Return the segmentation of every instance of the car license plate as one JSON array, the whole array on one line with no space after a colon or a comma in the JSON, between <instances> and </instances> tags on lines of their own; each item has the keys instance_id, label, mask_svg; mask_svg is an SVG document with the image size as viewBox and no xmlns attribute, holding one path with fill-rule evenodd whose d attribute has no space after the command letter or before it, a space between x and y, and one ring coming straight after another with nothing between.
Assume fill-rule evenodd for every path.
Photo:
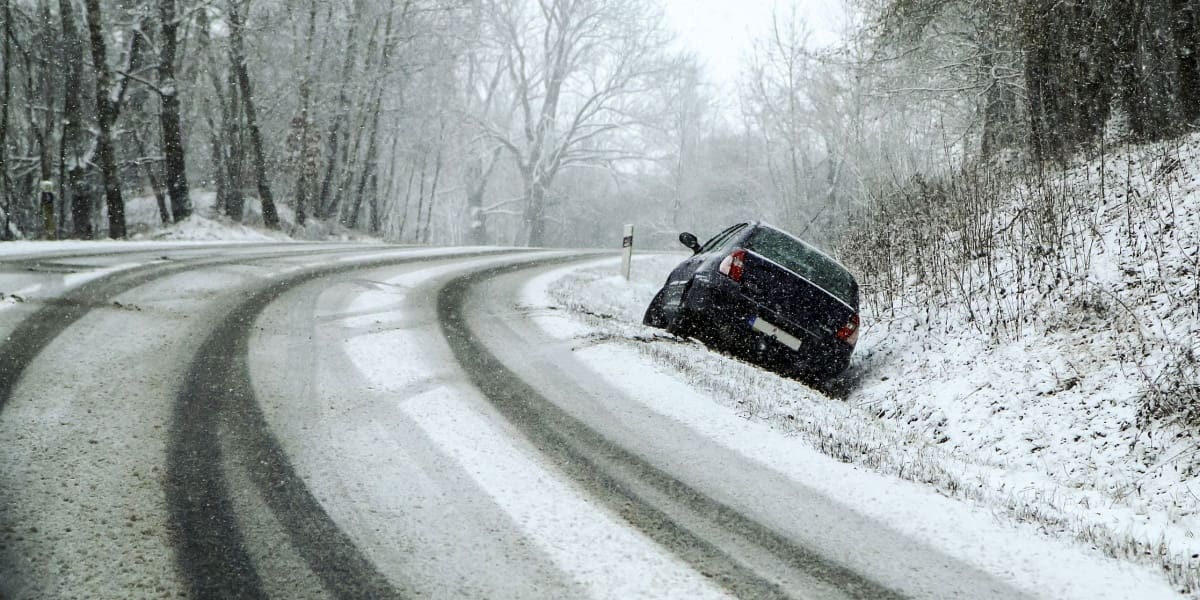
<instances>
[{"instance_id":1,"label":"car license plate","mask_svg":"<svg viewBox=\"0 0 1200 600\"><path fill-rule=\"evenodd\" d=\"M751 318L751 327L752 329L763 333L777 340L784 345L795 351L799 349L801 345L801 340L791 335L765 320L756 316Z\"/></svg>"}]
</instances>

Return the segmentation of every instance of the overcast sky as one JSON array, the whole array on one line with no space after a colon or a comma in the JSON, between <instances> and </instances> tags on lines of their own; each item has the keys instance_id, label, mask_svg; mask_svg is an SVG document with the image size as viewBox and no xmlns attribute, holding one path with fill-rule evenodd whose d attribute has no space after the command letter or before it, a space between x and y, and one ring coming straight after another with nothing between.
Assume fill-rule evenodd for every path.
<instances>
[{"instance_id":1,"label":"overcast sky","mask_svg":"<svg viewBox=\"0 0 1200 600\"><path fill-rule=\"evenodd\" d=\"M712 82L726 88L731 87L737 80L742 59L749 51L754 38L769 30L772 8L778 4L781 14L786 14L793 0L664 0L667 22L677 31L681 45L696 54L707 67L708 76ZM798 15L807 21L813 44L827 45L837 38L843 21L842 0L794 0Z\"/></svg>"}]
</instances>

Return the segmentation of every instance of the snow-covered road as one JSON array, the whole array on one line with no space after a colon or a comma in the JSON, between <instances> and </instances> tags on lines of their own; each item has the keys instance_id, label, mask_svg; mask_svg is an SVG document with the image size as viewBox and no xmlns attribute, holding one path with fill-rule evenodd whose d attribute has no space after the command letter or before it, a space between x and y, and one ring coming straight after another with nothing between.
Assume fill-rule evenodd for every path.
<instances>
[{"instance_id":1,"label":"snow-covered road","mask_svg":"<svg viewBox=\"0 0 1200 600\"><path fill-rule=\"evenodd\" d=\"M1108 563L1063 562L1085 570L1075 575L1029 563L1073 557L1030 544L1035 554L1003 560L971 545L994 543L998 535L948 508L943 512L960 531L924 536L804 478L839 476L827 461L771 460L736 444L747 436L736 416L646 393L670 384L640 374L636 358L579 353L580 339L545 327L546 308L528 306L529 281L558 272L579 253L302 245L160 246L111 245L41 252L37 247L0 257L0 477L0 598L257 597L302 598L477 597L500 598L632 597L967 598L1169 597L1172 591L1159 580L1131 570L1103 580ZM872 479L869 492L886 501L889 482ZM896 498L913 503L913 486L896 481ZM932 540L977 535L991 536L950 546ZM938 527L935 513L916 526Z\"/></svg>"}]
</instances>

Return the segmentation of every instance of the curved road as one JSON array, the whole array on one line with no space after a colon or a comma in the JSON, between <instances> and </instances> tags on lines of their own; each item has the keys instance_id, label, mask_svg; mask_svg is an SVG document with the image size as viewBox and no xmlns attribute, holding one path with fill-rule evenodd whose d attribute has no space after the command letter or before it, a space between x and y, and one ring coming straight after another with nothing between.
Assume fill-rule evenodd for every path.
<instances>
[{"instance_id":1,"label":"curved road","mask_svg":"<svg viewBox=\"0 0 1200 600\"><path fill-rule=\"evenodd\" d=\"M124 248L101 254L26 255L0 259L0 496L0 597L384 598L461 597L1019 598L1021 591L884 527L624 397L534 326L516 299L530 276L591 253L289 244Z\"/></svg>"}]
</instances>

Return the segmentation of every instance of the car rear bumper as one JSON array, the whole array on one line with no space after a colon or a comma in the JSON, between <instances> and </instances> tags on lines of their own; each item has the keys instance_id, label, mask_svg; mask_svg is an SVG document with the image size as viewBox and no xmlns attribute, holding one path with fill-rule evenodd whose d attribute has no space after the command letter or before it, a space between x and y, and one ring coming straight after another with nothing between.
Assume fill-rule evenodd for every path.
<instances>
[{"instance_id":1,"label":"car rear bumper","mask_svg":"<svg viewBox=\"0 0 1200 600\"><path fill-rule=\"evenodd\" d=\"M756 302L742 293L739 284L725 277L714 276L709 278L697 277L686 299L688 310L702 317L705 331L732 348L737 354L769 367L788 372L806 372L828 377L838 374L847 367L854 348L827 334L816 333Z\"/></svg>"}]
</instances>

